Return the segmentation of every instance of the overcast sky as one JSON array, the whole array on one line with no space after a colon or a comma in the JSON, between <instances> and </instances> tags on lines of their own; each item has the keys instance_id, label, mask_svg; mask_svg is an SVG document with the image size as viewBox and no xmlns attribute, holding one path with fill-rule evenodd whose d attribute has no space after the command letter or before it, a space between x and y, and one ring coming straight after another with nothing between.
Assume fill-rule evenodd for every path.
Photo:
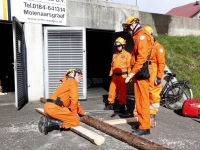
<instances>
[{"instance_id":1,"label":"overcast sky","mask_svg":"<svg viewBox=\"0 0 200 150\"><path fill-rule=\"evenodd\" d=\"M126 4L137 5L139 7L139 11L155 13L161 14L165 14L166 13L173 8L181 6L187 4L192 3L197 1L195 0L107 0L105 1L114 2Z\"/></svg>"}]
</instances>

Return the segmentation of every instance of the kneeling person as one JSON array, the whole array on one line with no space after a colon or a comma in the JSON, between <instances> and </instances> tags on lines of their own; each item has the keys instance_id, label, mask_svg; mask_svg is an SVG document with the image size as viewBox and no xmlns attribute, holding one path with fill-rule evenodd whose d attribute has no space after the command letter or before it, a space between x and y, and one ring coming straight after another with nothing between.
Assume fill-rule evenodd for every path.
<instances>
[{"instance_id":1,"label":"kneeling person","mask_svg":"<svg viewBox=\"0 0 200 150\"><path fill-rule=\"evenodd\" d=\"M51 131L56 127L64 128L67 129L71 127L77 126L81 123L80 122L78 115L82 115L82 116L86 115L90 115L89 113L84 111L78 103L78 84L80 81L82 75L82 71L79 69L70 69L64 76L64 78L60 80L62 82L49 98L44 105L44 111L47 116L42 127L44 129L40 129L40 131L43 131L45 135L46 134L50 131Z\"/></svg>"}]
</instances>

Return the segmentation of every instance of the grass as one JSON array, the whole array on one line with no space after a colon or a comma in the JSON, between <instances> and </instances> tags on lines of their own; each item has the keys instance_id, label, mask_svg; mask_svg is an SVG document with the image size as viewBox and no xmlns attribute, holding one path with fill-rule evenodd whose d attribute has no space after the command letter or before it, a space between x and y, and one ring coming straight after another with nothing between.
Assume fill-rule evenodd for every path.
<instances>
[{"instance_id":1,"label":"grass","mask_svg":"<svg viewBox=\"0 0 200 150\"><path fill-rule=\"evenodd\" d=\"M161 44L164 46L166 54L166 63L169 68L172 72L176 73L176 77L178 81L182 80L184 79L189 81L189 82L188 86L192 89L194 97L195 98L200 98L200 36L178 36L158 35L160 36L155 36L156 40Z\"/></svg>"},{"instance_id":2,"label":"grass","mask_svg":"<svg viewBox=\"0 0 200 150\"><path fill-rule=\"evenodd\" d=\"M178 111L178 110L181 111L182 110L182 106L179 106L177 105L173 108Z\"/></svg>"}]
</instances>

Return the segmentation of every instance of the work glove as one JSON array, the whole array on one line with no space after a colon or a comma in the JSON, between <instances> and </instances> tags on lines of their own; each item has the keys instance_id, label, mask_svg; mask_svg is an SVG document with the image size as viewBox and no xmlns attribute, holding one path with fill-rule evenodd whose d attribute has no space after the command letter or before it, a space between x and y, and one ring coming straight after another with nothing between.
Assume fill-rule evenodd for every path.
<instances>
[{"instance_id":1,"label":"work glove","mask_svg":"<svg viewBox=\"0 0 200 150\"><path fill-rule=\"evenodd\" d=\"M131 82L133 77L134 77L135 74L131 73L126 77L125 82L126 83Z\"/></svg>"},{"instance_id":2,"label":"work glove","mask_svg":"<svg viewBox=\"0 0 200 150\"><path fill-rule=\"evenodd\" d=\"M82 115L81 114L77 114L77 115L80 120L80 117L86 116L90 116L92 115L88 112L84 112L86 113Z\"/></svg>"},{"instance_id":3,"label":"work glove","mask_svg":"<svg viewBox=\"0 0 200 150\"><path fill-rule=\"evenodd\" d=\"M157 77L156 77L155 81L155 85L159 85L161 82L161 78Z\"/></svg>"},{"instance_id":4,"label":"work glove","mask_svg":"<svg viewBox=\"0 0 200 150\"><path fill-rule=\"evenodd\" d=\"M84 116L91 116L91 113L87 112L85 112Z\"/></svg>"}]
</instances>

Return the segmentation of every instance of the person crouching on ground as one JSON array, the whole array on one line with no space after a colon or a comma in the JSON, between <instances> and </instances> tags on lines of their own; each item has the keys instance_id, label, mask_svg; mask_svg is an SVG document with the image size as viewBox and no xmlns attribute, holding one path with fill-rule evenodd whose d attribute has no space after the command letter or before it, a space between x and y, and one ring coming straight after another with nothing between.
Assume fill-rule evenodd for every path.
<instances>
[{"instance_id":1,"label":"person crouching on ground","mask_svg":"<svg viewBox=\"0 0 200 150\"><path fill-rule=\"evenodd\" d=\"M78 114L83 116L86 115L90 115L90 113L89 112L85 112L78 103L78 83L80 82L82 75L82 71L79 69L70 69L64 76L64 78L60 80L62 82L49 98L43 106L45 114L47 115L44 120L44 125L39 128L41 132L42 132L46 135L49 132L55 129L55 127L63 128L65 129L69 129L70 127L79 126L80 122Z\"/></svg>"}]
</instances>

